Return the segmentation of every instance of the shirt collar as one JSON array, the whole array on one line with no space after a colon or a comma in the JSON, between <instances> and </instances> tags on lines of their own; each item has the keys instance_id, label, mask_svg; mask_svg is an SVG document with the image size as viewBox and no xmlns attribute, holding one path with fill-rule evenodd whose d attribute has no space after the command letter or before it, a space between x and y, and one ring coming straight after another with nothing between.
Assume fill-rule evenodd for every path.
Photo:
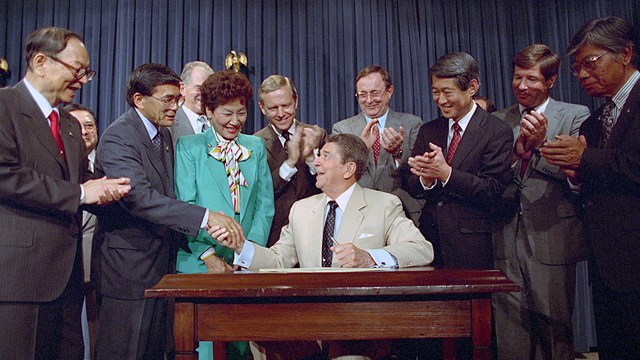
<instances>
[{"instance_id":1,"label":"shirt collar","mask_svg":"<svg viewBox=\"0 0 640 360\"><path fill-rule=\"evenodd\" d=\"M296 131L296 123L297 119L294 119L294 120L291 126L287 131L290 135L290 137L293 137L295 135ZM284 140L284 137L283 137L281 132L272 124L270 124L270 125L278 137L282 140Z\"/></svg>"},{"instance_id":2,"label":"shirt collar","mask_svg":"<svg viewBox=\"0 0 640 360\"><path fill-rule=\"evenodd\" d=\"M387 115L388 115L390 109L388 108L384 115L381 115L383 116L377 118L378 120L378 126L381 131L380 132L385 128L386 124ZM365 118L366 124L369 124L372 120L373 119L369 117L363 113L363 114Z\"/></svg>"},{"instance_id":3,"label":"shirt collar","mask_svg":"<svg viewBox=\"0 0 640 360\"><path fill-rule=\"evenodd\" d=\"M202 122L201 124L198 120L200 116L200 115L194 112L188 108L183 104L181 107L182 109L185 113L195 133L199 133L202 127Z\"/></svg>"},{"instance_id":4,"label":"shirt collar","mask_svg":"<svg viewBox=\"0 0 640 360\"><path fill-rule=\"evenodd\" d=\"M45 97L37 90L25 79L24 80L25 84L28 90L32 97L35 101L43 114L45 118L48 118L51 113L54 109Z\"/></svg>"},{"instance_id":5,"label":"shirt collar","mask_svg":"<svg viewBox=\"0 0 640 360\"><path fill-rule=\"evenodd\" d=\"M461 129L461 131L463 134L465 130L469 123L471 118L477 109L478 107L474 100L473 102L472 100L472 107L470 111L465 115L457 122ZM449 119L449 128L450 132L452 131L452 127L454 123L454 119Z\"/></svg>"},{"instance_id":6,"label":"shirt collar","mask_svg":"<svg viewBox=\"0 0 640 360\"><path fill-rule=\"evenodd\" d=\"M336 202L337 202L339 207L343 212L346 208L348 202L354 190L357 183L355 183L351 186L335 199ZM334 199L332 199L327 196L326 201L325 208L328 203L328 202L334 200Z\"/></svg>"},{"instance_id":7,"label":"shirt collar","mask_svg":"<svg viewBox=\"0 0 640 360\"><path fill-rule=\"evenodd\" d=\"M621 109L626 101L631 91L637 82L640 78L640 73L637 69L622 87L616 94L612 99L615 104L616 104L616 108Z\"/></svg>"},{"instance_id":8,"label":"shirt collar","mask_svg":"<svg viewBox=\"0 0 640 360\"><path fill-rule=\"evenodd\" d=\"M151 140L155 137L158 132L158 128L149 120L136 108L134 108L137 113L140 117L145 127L150 138Z\"/></svg>"}]
</instances>

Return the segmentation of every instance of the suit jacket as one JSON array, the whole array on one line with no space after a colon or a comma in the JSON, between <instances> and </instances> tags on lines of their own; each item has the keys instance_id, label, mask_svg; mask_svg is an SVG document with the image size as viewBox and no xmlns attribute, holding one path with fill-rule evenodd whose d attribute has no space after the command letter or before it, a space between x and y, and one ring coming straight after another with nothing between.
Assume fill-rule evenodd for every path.
<instances>
[{"instance_id":1,"label":"suit jacket","mask_svg":"<svg viewBox=\"0 0 640 360\"><path fill-rule=\"evenodd\" d=\"M176 112L174 119L174 123L170 130L172 136L174 149L176 148L176 145L179 138L185 135L191 135L195 134L194 130L182 106L180 106Z\"/></svg>"},{"instance_id":2,"label":"suit jacket","mask_svg":"<svg viewBox=\"0 0 640 360\"><path fill-rule=\"evenodd\" d=\"M408 217L410 217L416 223L425 202L419 201L410 196L401 188L400 167L396 167L394 157L383 149L380 150L378 166L376 168L373 151L370 152L366 170L358 182L363 187L382 191L392 193L398 196L401 200ZM421 118L411 114L396 112L389 108L385 127L395 129L397 132L402 125L405 133L405 140L403 143L403 155L399 165L407 164L406 163L413 149L419 129L423 122ZM366 125L365 116L361 113L353 117L345 119L333 125L332 133L336 134L345 133L360 136Z\"/></svg>"},{"instance_id":3,"label":"suit jacket","mask_svg":"<svg viewBox=\"0 0 640 360\"><path fill-rule=\"evenodd\" d=\"M154 285L166 274L174 270L177 247L180 242L187 240L179 233L195 236L198 232L206 210L202 207L175 200L173 172L173 146L168 128L159 128L164 140L165 147L166 171L136 110L132 108L107 128L100 138L96 160L96 173L104 174L110 178L127 177L131 179L131 192L117 204L109 207L99 214L94 243L94 268L98 289L102 294L119 299L143 299L145 289Z\"/></svg>"},{"instance_id":4,"label":"suit jacket","mask_svg":"<svg viewBox=\"0 0 640 360\"><path fill-rule=\"evenodd\" d=\"M282 227L288 223L288 217L290 209L295 201L311 196L320 192L315 185L315 176L310 173L304 159L301 157L296 165L297 172L288 182L280 177L279 172L280 167L287 159L287 155L276 133L271 125L267 126L255 133L255 135L261 137L264 141L267 152L267 159L273 183L273 189L275 201L275 212L267 246L269 247L278 241ZM321 142L319 146L321 148L325 141L326 133L323 129L323 134ZM296 121L296 127L308 127L309 125Z\"/></svg>"},{"instance_id":5,"label":"suit jacket","mask_svg":"<svg viewBox=\"0 0 640 360\"><path fill-rule=\"evenodd\" d=\"M77 120L64 110L60 110L59 122L66 155L66 163L62 158L47 121L26 87L22 81L12 88L0 89L0 199L0 266L2 273L0 280L0 302L37 302L54 300L61 295L70 278L80 236L80 202L81 190L78 184L89 177L85 153L85 147Z\"/></svg>"},{"instance_id":6,"label":"suit jacket","mask_svg":"<svg viewBox=\"0 0 640 360\"><path fill-rule=\"evenodd\" d=\"M221 211L233 218L234 212L226 171L223 163L209 154L218 144L212 128L201 134L183 137L179 140L176 152L175 187L177 198L189 203L206 207L212 211ZM266 245L274 212L273 187L262 140L255 136L239 134L237 140L239 144L246 147L251 153L249 158L239 162L240 169L247 182L247 186L240 186L240 216L237 220L242 227L246 238L262 246ZM198 259L199 255L213 244L216 248L216 253L228 260L233 260L233 251L218 244L205 230L201 230L197 236L188 240L192 254L180 249L178 255L177 271L184 273L195 273L208 272L204 262Z\"/></svg>"},{"instance_id":7,"label":"suit jacket","mask_svg":"<svg viewBox=\"0 0 640 360\"><path fill-rule=\"evenodd\" d=\"M640 80L634 86L621 111L605 148L600 148L602 129L598 119L602 112L602 107L593 113L581 126L580 133L586 137L588 147L584 151L579 169L582 181L581 192L584 203L584 224L587 241L590 247L592 258L590 265L596 266L601 277L608 286L617 291L640 291L640 272L636 269L640 258L640 100Z\"/></svg>"},{"instance_id":8,"label":"suit jacket","mask_svg":"<svg viewBox=\"0 0 640 360\"><path fill-rule=\"evenodd\" d=\"M433 260L433 250L431 245L422 235L412 222L405 216L399 199L393 195L369 189L364 189L357 184L344 211L342 222L336 238L340 244L351 243L363 249L383 249L395 256L400 267L421 266L427 265ZM289 268L299 263L301 268L322 267L322 237L327 196L323 193L295 202L291 210L288 224L284 227L279 241L270 248L256 246L250 269L269 268ZM332 267L339 267L339 261L334 257Z\"/></svg>"},{"instance_id":9,"label":"suit jacket","mask_svg":"<svg viewBox=\"0 0 640 360\"><path fill-rule=\"evenodd\" d=\"M446 187L440 181L432 190L424 190L420 182L419 177L408 172L404 184L406 190L413 196L427 199L420 220L420 228L426 238L434 243L437 265L441 265L464 268L493 268L490 212L491 208L500 198L511 177L510 166L513 137L511 128L499 119L477 107L465 131L451 164L452 172ZM443 149L447 149L447 140L449 128L448 119L441 117L423 125L420 130L411 156L421 155L430 150L429 142L436 144Z\"/></svg>"},{"instance_id":10,"label":"suit jacket","mask_svg":"<svg viewBox=\"0 0 640 360\"><path fill-rule=\"evenodd\" d=\"M550 164L535 151L522 178L520 174L521 162L517 162L513 168L512 181L503 195L503 200L496 207L509 207L506 203L519 203L511 212L504 212L505 217L494 219L494 259L506 259L513 252L518 224L518 214L520 210L533 254L541 263L555 265L575 263L583 258L585 253L581 220L577 215L577 199L570 189L565 176L558 167ZM555 101L550 98L544 114L548 117L547 141L553 141L555 135L570 134L577 136L580 125L589 115L589 110L584 106ZM514 140L519 136L522 115L517 105L492 113L513 128Z\"/></svg>"}]
</instances>

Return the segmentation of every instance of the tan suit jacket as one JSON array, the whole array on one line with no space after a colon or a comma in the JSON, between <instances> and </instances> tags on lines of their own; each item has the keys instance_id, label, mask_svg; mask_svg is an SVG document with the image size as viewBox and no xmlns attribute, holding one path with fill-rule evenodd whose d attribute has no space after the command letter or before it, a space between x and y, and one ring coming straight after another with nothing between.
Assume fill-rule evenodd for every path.
<instances>
[{"instance_id":1,"label":"tan suit jacket","mask_svg":"<svg viewBox=\"0 0 640 360\"><path fill-rule=\"evenodd\" d=\"M357 183L345 210L336 240L341 244L351 243L362 249L384 249L396 258L400 267L422 266L427 265L433 260L433 251L431 243L426 240L412 222L405 216L400 200L394 195L369 189L363 189ZM283 228L279 241L269 249L257 245L250 269L269 268L289 268L299 263L301 268L321 267L322 238L325 208L327 201L327 195L323 193L296 202L292 207L289 218L289 224ZM332 267L339 267L339 262L334 258Z\"/></svg>"}]
</instances>

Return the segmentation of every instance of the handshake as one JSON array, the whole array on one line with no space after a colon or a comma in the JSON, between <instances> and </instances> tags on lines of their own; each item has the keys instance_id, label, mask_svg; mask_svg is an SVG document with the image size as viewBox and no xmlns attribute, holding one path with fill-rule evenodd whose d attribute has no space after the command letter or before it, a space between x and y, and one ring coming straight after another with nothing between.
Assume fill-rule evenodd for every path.
<instances>
[{"instance_id":1,"label":"handshake","mask_svg":"<svg viewBox=\"0 0 640 360\"><path fill-rule=\"evenodd\" d=\"M206 229L211 236L220 244L231 249L235 252L240 253L243 247L245 239L242 227L233 218L228 216L221 212L219 213L209 210L209 214ZM232 267L222 259L216 256L203 256L202 259L210 273L222 273L237 270L237 267Z\"/></svg>"}]
</instances>

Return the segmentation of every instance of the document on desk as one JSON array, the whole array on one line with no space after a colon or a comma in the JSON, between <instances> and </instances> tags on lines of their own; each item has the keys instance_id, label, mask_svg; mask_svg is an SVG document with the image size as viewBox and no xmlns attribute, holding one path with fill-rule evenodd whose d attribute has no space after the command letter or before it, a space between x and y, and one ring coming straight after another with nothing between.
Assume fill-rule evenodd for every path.
<instances>
[{"instance_id":1,"label":"document on desk","mask_svg":"<svg viewBox=\"0 0 640 360\"><path fill-rule=\"evenodd\" d=\"M327 272L357 272L380 271L389 271L397 269L395 268L384 268L380 267L372 268L350 268L328 267L313 267L311 268L269 268L259 269L259 272L268 273L304 273Z\"/></svg>"}]
</instances>

